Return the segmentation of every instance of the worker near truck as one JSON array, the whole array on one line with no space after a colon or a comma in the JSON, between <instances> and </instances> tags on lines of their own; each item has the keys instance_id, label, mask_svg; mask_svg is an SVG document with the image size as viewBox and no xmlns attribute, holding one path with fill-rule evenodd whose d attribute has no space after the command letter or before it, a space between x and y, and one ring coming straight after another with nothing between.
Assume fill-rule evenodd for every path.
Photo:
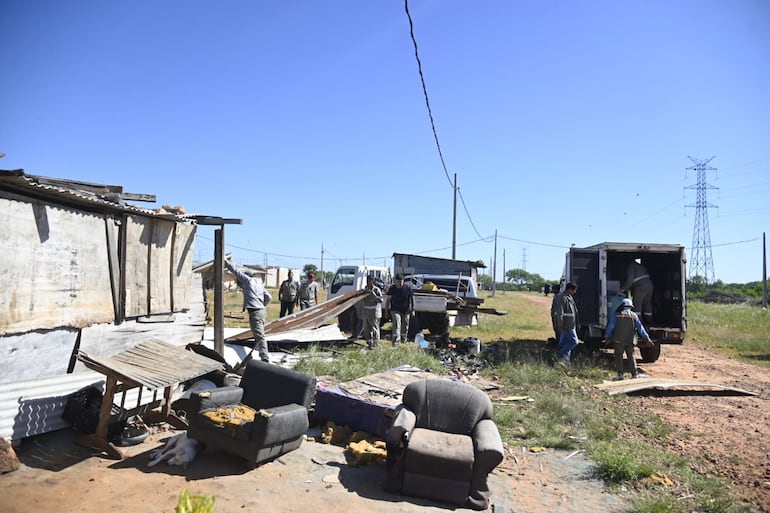
<instances>
[{"instance_id":1,"label":"worker near truck","mask_svg":"<svg viewBox=\"0 0 770 513\"><path fill-rule=\"evenodd\" d=\"M311 272L307 276L307 280L301 285L299 295L301 311L316 305L318 302L318 284L315 280L315 274Z\"/></svg>"},{"instance_id":2,"label":"worker near truck","mask_svg":"<svg viewBox=\"0 0 770 513\"><path fill-rule=\"evenodd\" d=\"M633 310L638 314L641 314L646 324L649 325L652 321L653 312L652 308L653 284L647 269L641 264L640 259L630 261L626 269L626 276L622 286L623 291L630 293L634 306Z\"/></svg>"},{"instance_id":3,"label":"worker near truck","mask_svg":"<svg viewBox=\"0 0 770 513\"><path fill-rule=\"evenodd\" d=\"M392 323L392 340L393 346L407 340L408 327L411 315L414 310L414 296L411 287L404 284L404 276L401 274L396 274L395 279L395 283L388 289L387 294L390 298L390 305L389 310Z\"/></svg>"},{"instance_id":4,"label":"worker near truck","mask_svg":"<svg viewBox=\"0 0 770 513\"><path fill-rule=\"evenodd\" d=\"M372 349L379 346L380 336L380 320L382 316L382 304L384 299L381 289L375 283L373 275L368 275L365 289L367 293L361 301L363 305L362 309L363 317L363 334L366 338L368 347Z\"/></svg>"},{"instance_id":5,"label":"worker near truck","mask_svg":"<svg viewBox=\"0 0 770 513\"><path fill-rule=\"evenodd\" d=\"M264 327L266 316L266 304L270 302L272 298L268 291L264 288L262 280L254 275L254 273L245 271L240 268L226 259L224 262L225 266L235 277L238 284L243 291L244 298L243 303L243 308L248 311L250 328L255 341L252 350L257 349L260 359L264 362L270 363L268 348L264 332Z\"/></svg>"},{"instance_id":6,"label":"worker near truck","mask_svg":"<svg viewBox=\"0 0 770 513\"><path fill-rule=\"evenodd\" d=\"M572 351L579 343L576 330L577 323L578 311L575 301L573 297L577 290L577 285L569 281L563 291L555 295L553 300L551 309L552 323L558 344L557 361L562 364L569 365Z\"/></svg>"},{"instance_id":7,"label":"worker near truck","mask_svg":"<svg viewBox=\"0 0 770 513\"><path fill-rule=\"evenodd\" d=\"M282 317L293 314L295 306L299 303L299 291L300 285L293 277L293 271L289 270L287 279L282 282L279 289L280 312L279 317Z\"/></svg>"},{"instance_id":8,"label":"worker near truck","mask_svg":"<svg viewBox=\"0 0 770 513\"><path fill-rule=\"evenodd\" d=\"M614 315L610 317L605 334L605 340L612 343L614 347L614 359L617 375L615 379L619 381L624 379L624 353L628 361L632 379L640 377L636 362L634 353L636 345L637 335L648 345L654 344L638 316L633 310L633 301L625 297Z\"/></svg>"}]
</instances>

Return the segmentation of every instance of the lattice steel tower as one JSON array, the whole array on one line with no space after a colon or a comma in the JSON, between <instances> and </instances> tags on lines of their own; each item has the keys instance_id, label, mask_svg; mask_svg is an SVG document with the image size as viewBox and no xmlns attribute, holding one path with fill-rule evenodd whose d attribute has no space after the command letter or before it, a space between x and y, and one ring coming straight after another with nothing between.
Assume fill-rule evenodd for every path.
<instances>
[{"instance_id":1,"label":"lattice steel tower","mask_svg":"<svg viewBox=\"0 0 770 513\"><path fill-rule=\"evenodd\" d=\"M684 188L689 189L696 189L696 202L685 207L696 207L696 215L693 233L689 271L689 277L701 276L707 284L715 282L708 217L708 208L718 208L707 201L707 189L717 189L706 182L706 171L718 169L707 165L715 156L705 160L695 159L688 156L694 165L685 169L697 171L697 183Z\"/></svg>"}]
</instances>

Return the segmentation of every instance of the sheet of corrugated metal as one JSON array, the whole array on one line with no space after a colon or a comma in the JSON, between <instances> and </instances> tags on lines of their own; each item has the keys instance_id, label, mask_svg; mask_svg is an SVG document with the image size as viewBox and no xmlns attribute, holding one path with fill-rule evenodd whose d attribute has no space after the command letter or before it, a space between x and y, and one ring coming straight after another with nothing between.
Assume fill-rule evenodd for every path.
<instances>
[{"instance_id":1,"label":"sheet of corrugated metal","mask_svg":"<svg viewBox=\"0 0 770 513\"><path fill-rule=\"evenodd\" d=\"M625 394L648 389L673 390L685 388L690 389L703 390L716 389L720 391L725 391L741 395L749 395L754 396L759 395L755 392L746 390L727 385L689 380L675 380L648 376L637 379L624 380L618 381L605 381L595 387L605 391L610 395Z\"/></svg>"},{"instance_id":2,"label":"sheet of corrugated metal","mask_svg":"<svg viewBox=\"0 0 770 513\"><path fill-rule=\"evenodd\" d=\"M69 423L61 417L69 395L83 388L93 385L103 389L104 376L90 371L39 379L4 383L0 389L0 437L10 440L16 440L43 433L69 427Z\"/></svg>"}]
</instances>

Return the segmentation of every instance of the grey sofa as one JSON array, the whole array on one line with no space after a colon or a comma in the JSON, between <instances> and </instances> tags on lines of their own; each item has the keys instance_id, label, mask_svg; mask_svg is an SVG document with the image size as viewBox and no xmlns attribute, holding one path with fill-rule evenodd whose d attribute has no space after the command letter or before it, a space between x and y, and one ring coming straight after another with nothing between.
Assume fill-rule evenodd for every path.
<instances>
[{"instance_id":1,"label":"grey sofa","mask_svg":"<svg viewBox=\"0 0 770 513\"><path fill-rule=\"evenodd\" d=\"M309 426L308 411L315 394L316 378L303 373L259 361L251 360L246 367L239 386L227 386L192 394L190 400L188 436L197 440L207 447L216 448L242 457L253 465L275 458L299 447ZM257 413L252 421L247 421L235 426L222 425L211 421L203 414L222 408L231 408L241 404L253 408Z\"/></svg>"},{"instance_id":2,"label":"grey sofa","mask_svg":"<svg viewBox=\"0 0 770 513\"><path fill-rule=\"evenodd\" d=\"M410 383L404 390L402 403L396 410L393 423L386 438L387 456L386 464L387 470L385 489L480 510L489 507L488 475L503 459L503 445L497 428L492 420L493 406L487 394L470 385L437 378L430 378Z\"/></svg>"}]
</instances>

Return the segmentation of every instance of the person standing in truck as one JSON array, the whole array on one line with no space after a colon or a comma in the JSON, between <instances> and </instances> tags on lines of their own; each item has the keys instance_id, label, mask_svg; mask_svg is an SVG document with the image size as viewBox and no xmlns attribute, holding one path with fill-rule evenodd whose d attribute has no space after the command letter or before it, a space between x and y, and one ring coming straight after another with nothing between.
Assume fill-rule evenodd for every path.
<instances>
[{"instance_id":1,"label":"person standing in truck","mask_svg":"<svg viewBox=\"0 0 770 513\"><path fill-rule=\"evenodd\" d=\"M375 284L373 275L367 275L367 283L365 289L367 293L361 301L363 305L362 309L363 317L363 334L366 338L368 347L372 349L379 346L380 336L380 320L382 316L382 304L384 299L381 289Z\"/></svg>"},{"instance_id":2,"label":"person standing in truck","mask_svg":"<svg viewBox=\"0 0 770 513\"><path fill-rule=\"evenodd\" d=\"M295 306L299 301L299 283L293 279L293 271L289 270L287 279L282 282L279 289L280 312L279 317L282 317L293 314Z\"/></svg>"},{"instance_id":3,"label":"person standing in truck","mask_svg":"<svg viewBox=\"0 0 770 513\"><path fill-rule=\"evenodd\" d=\"M260 359L264 362L270 363L268 348L264 332L264 327L266 316L266 305L270 302L272 298L268 291L264 288L262 280L256 276L253 272L244 271L227 259L224 262L225 267L234 275L239 285L243 291L243 308L248 311L250 328L255 342L252 350L257 349Z\"/></svg>"},{"instance_id":4,"label":"person standing in truck","mask_svg":"<svg viewBox=\"0 0 770 513\"><path fill-rule=\"evenodd\" d=\"M632 261L628 265L626 271L626 276L622 286L624 292L630 293L634 306L634 310L637 314L641 314L646 324L651 325L653 314L652 304L653 290L653 283L647 270L641 263L640 258Z\"/></svg>"},{"instance_id":5,"label":"person standing in truck","mask_svg":"<svg viewBox=\"0 0 770 513\"><path fill-rule=\"evenodd\" d=\"M392 324L392 340L393 346L407 340L407 336L410 317L414 309L414 296L411 287L404 284L404 276L401 274L396 274L395 279L395 283L388 289L387 294L390 298L390 308L389 308Z\"/></svg>"},{"instance_id":6,"label":"person standing in truck","mask_svg":"<svg viewBox=\"0 0 770 513\"><path fill-rule=\"evenodd\" d=\"M636 346L637 335L649 345L653 343L634 309L632 299L624 298L615 315L611 316L605 333L605 339L614 345L614 358L617 375L615 379L619 381L624 379L624 364L623 357L625 352L629 365L632 379L640 377L636 363L634 354Z\"/></svg>"},{"instance_id":7,"label":"person standing in truck","mask_svg":"<svg viewBox=\"0 0 770 513\"><path fill-rule=\"evenodd\" d=\"M564 291L555 295L552 304L551 312L552 318L552 322L558 343L557 362L563 365L569 365L572 351L579 343L576 331L578 311L576 304L573 297L577 290L577 284L570 282L567 283Z\"/></svg>"}]
</instances>

